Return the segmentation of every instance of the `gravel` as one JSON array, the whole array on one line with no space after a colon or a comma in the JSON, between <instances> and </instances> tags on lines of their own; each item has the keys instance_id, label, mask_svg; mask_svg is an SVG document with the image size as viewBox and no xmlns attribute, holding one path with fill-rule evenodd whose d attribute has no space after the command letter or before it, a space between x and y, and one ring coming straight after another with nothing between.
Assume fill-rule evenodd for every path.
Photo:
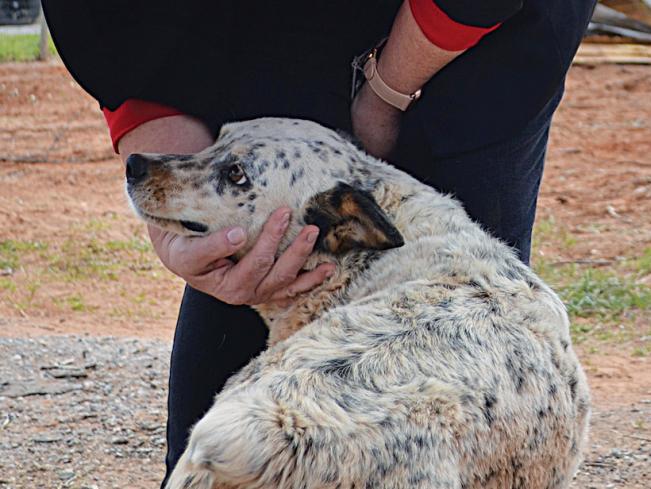
<instances>
[{"instance_id":1,"label":"gravel","mask_svg":"<svg viewBox=\"0 0 651 489\"><path fill-rule=\"evenodd\" d=\"M166 397L169 345L159 340L63 336L28 339L0 338L0 484L0 488L76 488L80 489L129 488L157 488L163 475L165 441ZM589 451L573 485L572 489L651 488L651 440L640 434L640 423L651 423L651 400L642 400L631 407L608 410L595 409Z\"/></svg>"},{"instance_id":2,"label":"gravel","mask_svg":"<svg viewBox=\"0 0 651 489\"><path fill-rule=\"evenodd\" d=\"M120 488L157 487L161 480L164 462L167 376L169 345L155 340L59 336L30 339L0 339L0 488Z\"/></svg>"}]
</instances>

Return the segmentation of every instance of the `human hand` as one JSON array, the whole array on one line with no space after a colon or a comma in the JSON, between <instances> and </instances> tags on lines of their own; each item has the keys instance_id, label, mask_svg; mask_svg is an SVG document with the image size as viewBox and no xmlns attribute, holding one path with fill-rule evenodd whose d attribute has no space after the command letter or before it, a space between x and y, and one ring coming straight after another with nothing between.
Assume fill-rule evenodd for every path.
<instances>
[{"instance_id":1,"label":"human hand","mask_svg":"<svg viewBox=\"0 0 651 489\"><path fill-rule=\"evenodd\" d=\"M383 159L388 159L395 148L399 136L402 112L379 98L366 82L364 83L353 101L351 108L351 116L354 135L358 138L364 147L371 155Z\"/></svg>"},{"instance_id":2,"label":"human hand","mask_svg":"<svg viewBox=\"0 0 651 489\"><path fill-rule=\"evenodd\" d=\"M313 249L319 232L318 226L305 226L284 253L275 260L275 254L288 225L291 211L285 207L275 211L267 221L258 239L249 252L236 263L228 258L243 247L247 240L244 230L238 227L228 228L204 237L185 237L149 225L149 232L155 251L168 269L185 280L189 285L226 303L255 305L265 303L285 304L297 295L308 291L320 284L334 272L334 264L321 264L312 271L301 273L302 268Z\"/></svg>"}]
</instances>

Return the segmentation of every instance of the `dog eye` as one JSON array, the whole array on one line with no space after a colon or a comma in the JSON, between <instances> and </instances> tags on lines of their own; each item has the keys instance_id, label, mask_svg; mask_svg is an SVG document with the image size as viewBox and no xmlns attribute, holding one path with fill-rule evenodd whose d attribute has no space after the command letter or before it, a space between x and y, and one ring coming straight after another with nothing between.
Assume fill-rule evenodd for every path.
<instances>
[{"instance_id":1,"label":"dog eye","mask_svg":"<svg viewBox=\"0 0 651 489\"><path fill-rule=\"evenodd\" d=\"M229 168L228 173L228 177L234 184L238 185L242 185L246 183L248 179L241 166L239 165L234 165Z\"/></svg>"}]
</instances>

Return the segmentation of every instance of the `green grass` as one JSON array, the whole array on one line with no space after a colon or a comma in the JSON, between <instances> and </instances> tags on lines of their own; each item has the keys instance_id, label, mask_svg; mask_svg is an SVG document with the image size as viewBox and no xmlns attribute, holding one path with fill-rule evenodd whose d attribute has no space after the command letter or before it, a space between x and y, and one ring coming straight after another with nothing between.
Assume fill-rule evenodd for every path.
<instances>
[{"instance_id":1,"label":"green grass","mask_svg":"<svg viewBox=\"0 0 651 489\"><path fill-rule=\"evenodd\" d=\"M639 281L638 276L620 268L614 267L603 269L588 268L575 265L568 265L557 267L539 262L535 267L540 276L556 291L566 306L570 317L573 342L581 343L589 339L609 343L620 343L635 340L641 336L637 327L638 319L651 317L651 287ZM649 347L639 347L632 352L632 356L647 356Z\"/></svg>"},{"instance_id":2,"label":"green grass","mask_svg":"<svg viewBox=\"0 0 651 489\"><path fill-rule=\"evenodd\" d=\"M152 276L162 268L149 241L145 236L137 234L121 239L111 239L107 235L115 219L110 217L85 221L71 227L71 235L64 241L57 243L48 243L37 241L10 239L0 241L0 270L8 270L9 274L0 277L0 300L24 314L31 315L34 308L46 301L52 301L59 309L77 312L94 312L98 306L88 304L84 296L83 284L94 287L103 283L110 288L109 284L126 280L129 275ZM142 297L129 297L134 306L133 316L146 317L148 308L152 305ZM52 299L50 294L80 286L78 291Z\"/></svg>"},{"instance_id":3,"label":"green grass","mask_svg":"<svg viewBox=\"0 0 651 489\"><path fill-rule=\"evenodd\" d=\"M47 244L36 241L22 241L9 239L9 240L0 241L0 269L4 269L8 268L15 270L20 266L21 260L26 254L36 251L43 250L47 250L48 246Z\"/></svg>"},{"instance_id":4,"label":"green grass","mask_svg":"<svg viewBox=\"0 0 651 489\"><path fill-rule=\"evenodd\" d=\"M536 224L533 235L533 247L538 249L543 242L556 241L558 244L566 249L570 249L578 243L577 238L563 225L557 223L554 217L544 219L540 219Z\"/></svg>"},{"instance_id":5,"label":"green grass","mask_svg":"<svg viewBox=\"0 0 651 489\"><path fill-rule=\"evenodd\" d=\"M634 259L628 261L626 265L638 274L642 276L651 274L651 248L647 248L643 251L642 255Z\"/></svg>"},{"instance_id":6,"label":"green grass","mask_svg":"<svg viewBox=\"0 0 651 489\"><path fill-rule=\"evenodd\" d=\"M578 263L564 263L553 255L547 256L538 251L544 244L563 251L570 251L579 241L566 226L551 217L537 222L534 234L533 267L540 277L554 289L565 304L570 315L572 336L575 342L582 342L589 338L602 342L614 342L618 343L637 339L640 335L638 324L640 319L651 317L651 287L648 282L648 277L651 272L651 249L647 249L638 255L596 267ZM646 356L649 352L648 347L643 346L636 349L631 353L635 356Z\"/></svg>"},{"instance_id":7,"label":"green grass","mask_svg":"<svg viewBox=\"0 0 651 489\"><path fill-rule=\"evenodd\" d=\"M26 34L12 35L0 34L0 62L21 61L33 61L38 59L39 51L39 35L35 34ZM50 54L55 55L56 50L51 39L49 39L48 43Z\"/></svg>"},{"instance_id":8,"label":"green grass","mask_svg":"<svg viewBox=\"0 0 651 489\"><path fill-rule=\"evenodd\" d=\"M568 308L569 313L573 316L586 318L595 317L602 319L616 320L621 318L625 313L634 310L651 310L651 288L637 282L634 278L618 275L610 271L604 271L596 269L587 269L578 274L572 282L561 287L559 291Z\"/></svg>"},{"instance_id":9,"label":"green grass","mask_svg":"<svg viewBox=\"0 0 651 489\"><path fill-rule=\"evenodd\" d=\"M539 259L534 267L539 275L554 288L566 305L570 314L574 318L595 318L600 320L617 321L634 312L651 310L651 287L639 281L636 275L612 268L606 269L585 268L575 265L566 265L555 267Z\"/></svg>"},{"instance_id":10,"label":"green grass","mask_svg":"<svg viewBox=\"0 0 651 489\"><path fill-rule=\"evenodd\" d=\"M156 258L151 245L146 239L135 236L127 240L109 240L105 241L99 238L91 237L86 240L69 239L64 242L57 253L50 253L49 262L50 271L66 282L71 282L86 279L118 281L121 273L126 268L137 273L151 270L156 262Z\"/></svg>"}]
</instances>

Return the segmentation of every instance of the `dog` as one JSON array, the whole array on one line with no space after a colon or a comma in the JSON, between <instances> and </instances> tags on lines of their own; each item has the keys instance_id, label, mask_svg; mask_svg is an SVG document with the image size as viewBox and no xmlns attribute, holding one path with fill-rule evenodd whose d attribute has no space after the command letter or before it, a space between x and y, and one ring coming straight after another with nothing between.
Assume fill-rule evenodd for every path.
<instances>
[{"instance_id":1,"label":"dog","mask_svg":"<svg viewBox=\"0 0 651 489\"><path fill-rule=\"evenodd\" d=\"M587 381L571 345L568 316L560 299L506 245L494 238L468 217L460 203L370 155L336 132L309 121L275 118L225 124L213 146L195 155L131 155L127 164L127 193L137 214L145 221L180 234L198 237L236 224L245 228L249 236L256 236L272 210L286 205L293 209L293 216L280 253L307 223L319 226L319 238L305 268L312 269L325 261L337 263L336 274L310 292L297 297L293 304L255 306L270 329L270 347L231 378L209 411L192 429L188 446L167 484L169 489L252 488L461 489L555 489L568 487L580 462L587 436L590 402Z\"/></svg>"}]
</instances>

